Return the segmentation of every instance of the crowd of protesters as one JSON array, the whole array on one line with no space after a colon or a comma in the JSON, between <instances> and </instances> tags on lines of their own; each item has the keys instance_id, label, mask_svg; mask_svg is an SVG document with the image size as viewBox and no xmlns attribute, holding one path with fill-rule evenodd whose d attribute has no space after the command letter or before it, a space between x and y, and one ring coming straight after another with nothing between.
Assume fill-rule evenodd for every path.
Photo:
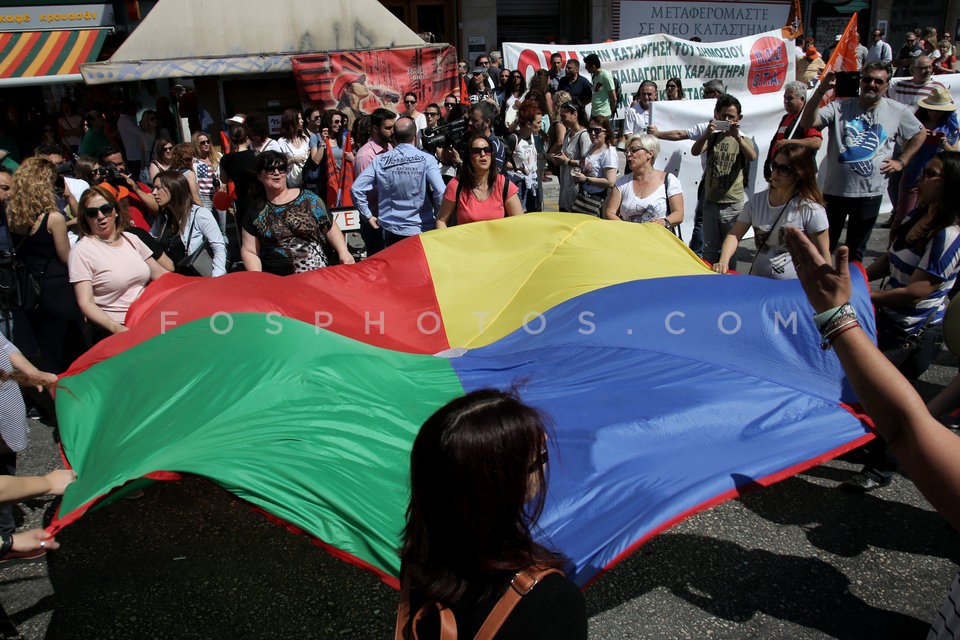
<instances>
[{"instance_id":1,"label":"crowd of protesters","mask_svg":"<svg viewBox=\"0 0 960 640\"><path fill-rule=\"evenodd\" d=\"M165 108L145 109L126 102L110 115L92 109L82 114L65 99L55 121L33 127L6 128L22 137L0 139L0 252L23 264L43 287L37 304L3 306L4 332L16 346L7 350L13 367L38 384L49 384L92 344L126 328L126 312L152 282L170 272L215 278L233 270L262 271L283 276L356 261L421 232L544 210L544 182L559 181L558 209L619 223L656 224L678 235L685 211L682 179L656 166L662 140L690 140L692 155L704 157L690 247L721 275L735 270L738 245L751 229L756 251L749 273L773 279L797 278L797 232L824 263L844 241L853 259L862 261L885 191L896 197L888 253L866 267L869 278L887 280L871 297L878 310L881 349L898 352L897 368L911 381L923 374L942 347L945 309L960 270L960 210L944 185L960 181L959 127L953 96L932 76L957 64L949 34L910 34L897 59L876 29L862 61L859 96L819 105L835 78L812 45L803 50L797 80L784 87L784 114L762 166L769 187L751 195L746 187L751 165L759 160L757 143L741 126L744 106L716 80L704 84L702 96L716 101L702 122L686 130L662 131L651 123L651 103L688 97L680 78L645 82L628 98L595 54L579 60L552 55L549 68L526 74L503 67L497 51L460 65L462 89L423 105L418 94L407 92L400 112L381 108L367 115L344 109L290 108L282 113L279 139L272 138L263 113L237 114L227 119L222 154L219 136L197 127L187 141L177 144ZM882 443L871 450L871 463L847 482L847 487L866 492L889 483L898 463ZM333 218L338 207L356 207L361 216L361 245L352 246ZM814 156L825 141L828 153L819 183ZM34 394L31 402L40 413L51 412L45 395ZM26 446L2 431L8 449ZM894 86L892 62L907 76ZM808 100L808 82L817 86Z\"/></svg>"}]
</instances>

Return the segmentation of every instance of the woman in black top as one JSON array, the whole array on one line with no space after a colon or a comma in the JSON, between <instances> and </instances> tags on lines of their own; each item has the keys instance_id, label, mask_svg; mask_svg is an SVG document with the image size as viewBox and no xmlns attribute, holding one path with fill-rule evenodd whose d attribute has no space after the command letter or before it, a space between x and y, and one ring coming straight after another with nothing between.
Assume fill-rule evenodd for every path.
<instances>
[{"instance_id":1,"label":"woman in black top","mask_svg":"<svg viewBox=\"0 0 960 640\"><path fill-rule=\"evenodd\" d=\"M534 541L531 532L545 502L545 469L548 443L543 418L536 410L523 404L515 394L484 388L449 402L424 423L413 445L411 457L411 493L402 551L402 603L409 603L409 617L398 616L398 638L412 639L411 621L423 606L426 614L417 625L418 638L439 638L439 616L434 602L454 611L459 638L473 638L516 575L533 567L558 568L564 564L564 558ZM520 600L495 637L499 639L575 639L588 638L584 598L577 587L558 572L546 576Z\"/></svg>"},{"instance_id":2,"label":"woman in black top","mask_svg":"<svg viewBox=\"0 0 960 640\"><path fill-rule=\"evenodd\" d=\"M65 218L58 209L54 187L57 167L44 158L32 157L25 160L14 174L7 210L11 234L11 243L18 257L42 284L42 292L38 309L25 310L40 348L39 369L60 374L86 350L88 343L85 336L83 318L68 279L67 260L70 251Z\"/></svg>"}]
</instances>

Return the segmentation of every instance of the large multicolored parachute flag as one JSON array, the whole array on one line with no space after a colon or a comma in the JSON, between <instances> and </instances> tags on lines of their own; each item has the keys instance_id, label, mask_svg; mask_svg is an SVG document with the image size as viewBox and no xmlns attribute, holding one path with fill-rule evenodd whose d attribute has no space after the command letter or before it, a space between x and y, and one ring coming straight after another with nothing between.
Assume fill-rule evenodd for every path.
<instances>
[{"instance_id":1,"label":"large multicolored parachute flag","mask_svg":"<svg viewBox=\"0 0 960 640\"><path fill-rule=\"evenodd\" d=\"M152 479L173 479L184 473L202 475L297 529L307 532L332 553L373 571L394 587L399 570L398 549L408 495L408 456L420 423L449 399L478 388L519 386L523 398L553 418L547 508L539 524L544 541L570 556L572 577L583 586L647 539L690 514L802 470L872 438L850 405L854 401L833 353L821 351L809 306L797 282L714 274L664 228L554 212L466 225L410 238L361 263L286 277L247 273L203 280L168 275L151 285L129 315L131 330L106 340L79 360L59 382L57 405L64 454L80 476L66 491L53 531ZM858 278L853 301L869 332L873 328L866 284Z\"/></svg>"}]
</instances>

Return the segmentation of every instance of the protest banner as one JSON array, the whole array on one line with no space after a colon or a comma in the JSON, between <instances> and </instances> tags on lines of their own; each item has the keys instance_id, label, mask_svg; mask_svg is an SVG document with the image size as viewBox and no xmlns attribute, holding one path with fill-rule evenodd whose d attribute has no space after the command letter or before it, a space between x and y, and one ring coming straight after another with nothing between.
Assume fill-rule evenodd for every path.
<instances>
[{"instance_id":1,"label":"protest banner","mask_svg":"<svg viewBox=\"0 0 960 640\"><path fill-rule=\"evenodd\" d=\"M529 79L537 69L548 68L551 55L558 52L565 60L571 58L579 60L592 53L599 56L603 68L611 72L624 86L619 107L626 107L642 81L651 80L658 84L662 99L666 80L675 77L680 78L687 99L699 99L702 95L702 83L712 79L722 80L728 92L741 98L780 92L784 84L795 77L794 45L785 41L780 29L752 36L713 43L699 43L661 34L611 42L575 46L520 43L504 43L503 50L506 67L519 70ZM581 73L589 77L581 64Z\"/></svg>"},{"instance_id":2,"label":"protest banner","mask_svg":"<svg viewBox=\"0 0 960 640\"><path fill-rule=\"evenodd\" d=\"M444 45L410 48L369 50L322 53L292 57L292 63L294 74L303 102L325 109L336 109L345 113L351 121L362 113L370 113L381 106L397 112L405 111L401 101L405 92L412 91L418 98L418 111L431 102L441 103L447 95L455 94L458 88L457 55L454 46Z\"/></svg>"}]
</instances>

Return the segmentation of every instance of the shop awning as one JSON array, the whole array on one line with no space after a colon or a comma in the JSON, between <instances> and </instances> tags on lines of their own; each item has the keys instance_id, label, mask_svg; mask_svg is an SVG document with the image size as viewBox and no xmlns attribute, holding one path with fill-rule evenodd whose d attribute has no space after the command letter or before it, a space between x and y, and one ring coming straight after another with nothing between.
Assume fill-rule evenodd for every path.
<instances>
[{"instance_id":1,"label":"shop awning","mask_svg":"<svg viewBox=\"0 0 960 640\"><path fill-rule=\"evenodd\" d=\"M36 31L29 32L0 33L0 87L48 83L83 82L78 65L97 59L109 30L103 29L82 30Z\"/></svg>"},{"instance_id":2,"label":"shop awning","mask_svg":"<svg viewBox=\"0 0 960 640\"><path fill-rule=\"evenodd\" d=\"M318 52L422 46L425 42L377 0L279 0L269 3L258 0L164 0L157 3L108 61L84 64L81 70L85 83L96 84L163 78L292 73L291 56Z\"/></svg>"}]
</instances>

